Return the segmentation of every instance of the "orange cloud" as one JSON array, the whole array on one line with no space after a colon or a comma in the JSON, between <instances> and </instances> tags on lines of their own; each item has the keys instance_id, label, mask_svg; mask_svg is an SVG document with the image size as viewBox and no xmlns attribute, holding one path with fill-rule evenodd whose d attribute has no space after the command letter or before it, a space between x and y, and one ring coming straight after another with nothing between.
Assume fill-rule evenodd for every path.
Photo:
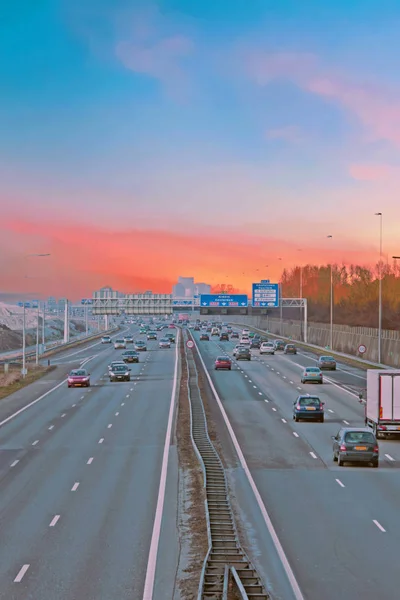
<instances>
[{"instance_id":1,"label":"orange cloud","mask_svg":"<svg viewBox=\"0 0 400 600\"><path fill-rule=\"evenodd\" d=\"M349 167L349 172L352 177L357 180L364 181L380 181L388 179L393 172L392 168L387 165L369 164L354 164Z\"/></svg>"},{"instance_id":2,"label":"orange cloud","mask_svg":"<svg viewBox=\"0 0 400 600\"><path fill-rule=\"evenodd\" d=\"M246 234L237 231L175 233L171 231L134 229L130 231L110 231L92 226L77 226L69 223L10 220L1 224L0 249L1 288L6 292L40 292L41 296L51 295L66 296L73 299L90 296L93 290L108 285L125 292L143 291L150 289L154 292L170 292L179 275L193 275L196 280L212 284L231 284L236 288L246 292L250 291L252 282L262 278L279 279L282 269L301 263L314 262L320 264L327 261L366 263L369 259L373 263L376 258L374 249L358 246L353 242L343 247L334 244L328 245L321 241L321 247L303 245L301 256L298 250L298 240L289 241L268 236ZM49 259L25 261L16 251L19 246L25 252L51 252ZM27 267L33 279L25 279Z\"/></svg>"}]
</instances>

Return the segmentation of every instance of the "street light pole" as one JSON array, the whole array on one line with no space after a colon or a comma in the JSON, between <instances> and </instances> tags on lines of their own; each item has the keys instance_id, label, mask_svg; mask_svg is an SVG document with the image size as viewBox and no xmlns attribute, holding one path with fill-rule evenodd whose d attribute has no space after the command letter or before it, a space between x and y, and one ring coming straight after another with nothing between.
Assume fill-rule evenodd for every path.
<instances>
[{"instance_id":1,"label":"street light pole","mask_svg":"<svg viewBox=\"0 0 400 600\"><path fill-rule=\"evenodd\" d=\"M38 302L37 313L37 319L36 338L36 364L38 367L39 361L39 304Z\"/></svg>"},{"instance_id":2,"label":"street light pole","mask_svg":"<svg viewBox=\"0 0 400 600\"><path fill-rule=\"evenodd\" d=\"M333 347L333 277L332 262L330 265L330 348L332 351ZM333 239L333 235L328 235L327 238L329 239Z\"/></svg>"},{"instance_id":3,"label":"street light pole","mask_svg":"<svg viewBox=\"0 0 400 600\"><path fill-rule=\"evenodd\" d=\"M23 302L23 338L22 342L23 346L22 351L23 358L22 375L24 379L26 375L26 329L25 308L25 302Z\"/></svg>"},{"instance_id":4,"label":"street light pole","mask_svg":"<svg viewBox=\"0 0 400 600\"><path fill-rule=\"evenodd\" d=\"M382 221L383 213L379 212L374 215L379 216L380 224L380 247L379 270L379 298L378 321L378 363L381 364L382 327L382 237L383 239Z\"/></svg>"}]
</instances>

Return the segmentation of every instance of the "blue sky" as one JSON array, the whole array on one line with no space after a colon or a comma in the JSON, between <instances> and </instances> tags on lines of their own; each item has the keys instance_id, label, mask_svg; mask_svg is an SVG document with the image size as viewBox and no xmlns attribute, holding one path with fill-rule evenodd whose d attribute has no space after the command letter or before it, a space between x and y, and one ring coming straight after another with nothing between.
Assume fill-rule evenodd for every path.
<instances>
[{"instance_id":1,"label":"blue sky","mask_svg":"<svg viewBox=\"0 0 400 600\"><path fill-rule=\"evenodd\" d=\"M192 228L201 235L239 235L251 248L253 235L272 236L279 247L288 249L287 262L298 260L291 248L306 246L310 260L316 256L326 233L335 233L335 252L372 256L377 247L375 211L385 212L385 244L395 252L399 219L400 73L400 3L393 1L380 2L369 0L324 2L240 0L215 1L163 0L156 2L121 0L26 0L4 6L0 26L0 150L1 202L11 223L23 215L34 231L38 218L56 224L73 223L75 217L95 231L125 231L130 226L145 231L152 228L177 234Z\"/></svg>"}]
</instances>

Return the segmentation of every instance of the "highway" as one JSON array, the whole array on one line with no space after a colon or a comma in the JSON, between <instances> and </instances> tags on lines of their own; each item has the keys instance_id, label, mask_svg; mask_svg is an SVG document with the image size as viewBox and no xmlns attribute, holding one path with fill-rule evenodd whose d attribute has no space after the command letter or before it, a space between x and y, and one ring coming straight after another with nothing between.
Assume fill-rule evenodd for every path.
<instances>
[{"instance_id":1,"label":"highway","mask_svg":"<svg viewBox=\"0 0 400 600\"><path fill-rule=\"evenodd\" d=\"M171 425L177 355L175 349L159 350L156 341L148 343L148 351L141 354L140 364L130 364L132 382L110 383L107 376L109 361L120 357L121 352L96 342L64 352L51 359L59 368L28 388L2 402L0 412L0 526L2 542L0 548L0 598L6 600L75 600L80 597L89 600L117 600L143 598L145 582L155 598L168 599L173 597L179 549L176 528L177 500L177 454L165 435ZM65 379L67 371L83 363L91 374L91 388L68 389ZM160 476L168 466L164 503L159 511ZM137 328L131 327L128 332L139 338ZM174 518L161 522L162 515L166 513Z\"/></svg>"},{"instance_id":2,"label":"highway","mask_svg":"<svg viewBox=\"0 0 400 600\"><path fill-rule=\"evenodd\" d=\"M332 437L342 425L364 426L364 408L358 401L356 389L365 387L365 373L344 365L338 371L326 374L326 383L321 386L300 384L301 365L313 365L315 357L303 353L295 356L277 355L260 357L258 350L252 350L253 361L235 363L232 371L214 371L213 364L216 356L226 353L232 357L232 350L237 341L199 341L199 332L193 332L208 372L225 409L264 504L267 510L304 598L308 600L345 600L354 598L392 600L397 597L398 570L396 557L400 540L400 524L398 519L400 443L380 440L381 461L379 470L354 466L339 467L332 460ZM326 404L325 424L292 421L293 403L299 393L317 393ZM257 557L262 572L267 573L270 569L265 556ZM246 518L246 498L242 498L242 510ZM224 434L221 426L218 432L223 440ZM249 507L253 499L247 498Z\"/></svg>"}]
</instances>

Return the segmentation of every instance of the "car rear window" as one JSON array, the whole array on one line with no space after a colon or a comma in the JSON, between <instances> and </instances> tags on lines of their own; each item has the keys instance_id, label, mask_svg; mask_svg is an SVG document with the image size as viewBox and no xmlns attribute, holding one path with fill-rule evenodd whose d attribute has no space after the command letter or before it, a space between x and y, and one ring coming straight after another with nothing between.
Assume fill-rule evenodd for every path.
<instances>
[{"instance_id":1,"label":"car rear window","mask_svg":"<svg viewBox=\"0 0 400 600\"><path fill-rule=\"evenodd\" d=\"M305 371L312 372L318 372L321 370L318 368L309 367L305 369L307 370Z\"/></svg>"},{"instance_id":2,"label":"car rear window","mask_svg":"<svg viewBox=\"0 0 400 600\"><path fill-rule=\"evenodd\" d=\"M375 439L372 433L368 432L349 432L345 434L344 441L346 442L353 443L357 443L361 442L370 444L374 444L375 443Z\"/></svg>"},{"instance_id":3,"label":"car rear window","mask_svg":"<svg viewBox=\"0 0 400 600\"><path fill-rule=\"evenodd\" d=\"M320 399L317 397L306 397L304 398L300 398L298 402L301 406L318 406L319 408L320 403Z\"/></svg>"},{"instance_id":4,"label":"car rear window","mask_svg":"<svg viewBox=\"0 0 400 600\"><path fill-rule=\"evenodd\" d=\"M226 362L230 360L228 357L223 356L219 356L218 358L217 356L217 361L222 362Z\"/></svg>"},{"instance_id":5,"label":"car rear window","mask_svg":"<svg viewBox=\"0 0 400 600\"><path fill-rule=\"evenodd\" d=\"M324 356L325 357L321 357L321 360L326 362L328 361L332 361L336 360L332 357Z\"/></svg>"}]
</instances>

